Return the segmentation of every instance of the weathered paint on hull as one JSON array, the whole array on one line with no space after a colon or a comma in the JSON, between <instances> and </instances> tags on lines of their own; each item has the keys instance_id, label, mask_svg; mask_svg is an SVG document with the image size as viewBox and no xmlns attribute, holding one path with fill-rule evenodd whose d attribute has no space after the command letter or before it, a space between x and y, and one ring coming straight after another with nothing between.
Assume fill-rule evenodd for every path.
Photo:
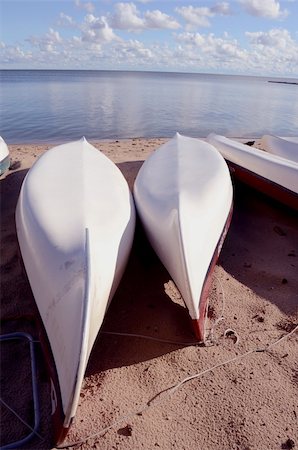
<instances>
[{"instance_id":1,"label":"weathered paint on hull","mask_svg":"<svg viewBox=\"0 0 298 450\"><path fill-rule=\"evenodd\" d=\"M222 233L217 245L211 262L207 273L200 300L199 305L199 319L192 319L192 323L195 335L199 341L204 341L205 334L205 330L206 318L208 310L208 298L212 281L212 276L217 262L221 251L222 246L228 232L231 223L233 211L233 206L232 206L228 217Z\"/></svg>"},{"instance_id":2,"label":"weathered paint on hull","mask_svg":"<svg viewBox=\"0 0 298 450\"><path fill-rule=\"evenodd\" d=\"M288 206L293 209L298 210L298 194L280 185L236 164L232 162L227 160L228 165L233 176L237 179L245 184L283 204Z\"/></svg>"}]
</instances>

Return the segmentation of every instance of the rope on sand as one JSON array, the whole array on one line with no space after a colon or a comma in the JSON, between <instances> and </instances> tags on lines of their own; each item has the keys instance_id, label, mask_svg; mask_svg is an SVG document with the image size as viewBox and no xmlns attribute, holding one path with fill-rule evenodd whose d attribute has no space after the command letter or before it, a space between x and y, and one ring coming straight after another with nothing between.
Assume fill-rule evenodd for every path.
<instances>
[{"instance_id":1,"label":"rope on sand","mask_svg":"<svg viewBox=\"0 0 298 450\"><path fill-rule=\"evenodd\" d=\"M186 342L181 342L164 339L151 336L131 333L112 332L106 331L102 331L102 334L123 336L130 337L139 338L180 346L209 346L214 345L215 341L214 336L214 330L219 321L224 320L223 314L225 303L225 299L223 287L221 281L216 277L217 281L221 284L223 302L222 307L222 314L215 322L209 333L209 336L204 341ZM29 429L38 437L43 441L44 441L43 437L24 420L20 416L16 411L12 408L0 397L0 402L9 410ZM30 338L31 343L40 343L40 341L34 340ZM9 445L4 448L12 448L14 447ZM77 444L73 444L63 448L70 447ZM132 415L140 413L140 410L136 413L132 413ZM115 426L115 423L110 427ZM89 438L86 438L87 441ZM123 419L118 420L124 420Z\"/></svg>"},{"instance_id":2,"label":"rope on sand","mask_svg":"<svg viewBox=\"0 0 298 450\"><path fill-rule=\"evenodd\" d=\"M42 436L30 425L12 408L1 398L0 397L0 402L11 412L29 429L37 436L42 440L44 440Z\"/></svg>"},{"instance_id":3,"label":"rope on sand","mask_svg":"<svg viewBox=\"0 0 298 450\"><path fill-rule=\"evenodd\" d=\"M203 345L204 343L203 341L187 342L181 342L164 339L146 335L136 334L132 333L118 332L102 331L101 334L112 335L120 336L133 337L139 338L156 341L158 342L171 344L179 346L194 346Z\"/></svg>"},{"instance_id":4,"label":"rope on sand","mask_svg":"<svg viewBox=\"0 0 298 450\"><path fill-rule=\"evenodd\" d=\"M220 367L222 367L230 363L238 361L254 353L266 352L270 349L295 333L298 329L298 325L296 325L293 330L284 335L277 340L268 345L263 348L259 348L250 350L241 355L240 355L217 364L211 367L193 375L187 377L173 386L171 386L160 392L153 397L141 408L122 416L111 424L94 434L88 436L78 441L60 446L54 448L61 450L66 449L84 444L90 439L95 439L104 434L111 429L136 415L140 415L152 406L156 406L162 402L167 397L168 397L178 390L181 386L191 380L196 379Z\"/></svg>"},{"instance_id":5,"label":"rope on sand","mask_svg":"<svg viewBox=\"0 0 298 450\"><path fill-rule=\"evenodd\" d=\"M215 329L220 322L225 319L224 315L225 303L225 294L223 286L221 280L215 276L215 278L220 285L222 298L222 307L220 316L216 319L207 336L203 341L185 342L174 341L146 335L131 333L121 332L101 331L101 334L121 336L138 338L150 340L163 343L166 343L178 346L201 346L205 345L207 347L211 346L217 343L217 339L215 338L214 333ZM230 333L234 335L238 344L239 337L235 331L229 328L224 333L224 337L228 337Z\"/></svg>"}]
</instances>

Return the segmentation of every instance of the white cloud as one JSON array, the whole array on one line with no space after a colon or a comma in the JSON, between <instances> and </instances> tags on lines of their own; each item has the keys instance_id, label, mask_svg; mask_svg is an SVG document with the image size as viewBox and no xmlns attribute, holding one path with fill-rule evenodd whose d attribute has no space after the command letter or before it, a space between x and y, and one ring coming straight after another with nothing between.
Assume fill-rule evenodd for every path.
<instances>
[{"instance_id":1,"label":"white cloud","mask_svg":"<svg viewBox=\"0 0 298 450\"><path fill-rule=\"evenodd\" d=\"M286 30L273 29L267 32L247 32L248 44L246 48L226 33L219 37L211 33L185 32L176 34L174 46L166 43L152 44L146 44L138 40L102 39L93 35L77 36L62 40L53 30L47 33L47 37L33 38L31 51L26 51L19 46L0 46L0 56L2 63L13 64L28 64L32 67L62 67L79 67L83 64L87 68L104 68L165 70L208 71L249 74L274 74L283 76L287 74L295 76L298 70L298 44ZM89 21L95 25L93 20L89 16ZM99 22L95 21L98 27Z\"/></svg>"},{"instance_id":2,"label":"white cloud","mask_svg":"<svg viewBox=\"0 0 298 450\"><path fill-rule=\"evenodd\" d=\"M209 20L207 19L211 17L215 14L207 7L200 7L186 6L181 7L176 7L175 11L180 14L187 23L187 27L188 29L196 27L206 27L210 26Z\"/></svg>"},{"instance_id":3,"label":"white cloud","mask_svg":"<svg viewBox=\"0 0 298 450\"><path fill-rule=\"evenodd\" d=\"M144 64L144 60L150 59L150 61L153 57L153 52L149 49L145 47L145 45L141 42L137 40L129 40L129 41L122 43L118 48L118 56L120 56L126 61L133 61L140 62L140 59Z\"/></svg>"},{"instance_id":4,"label":"white cloud","mask_svg":"<svg viewBox=\"0 0 298 450\"><path fill-rule=\"evenodd\" d=\"M57 51L57 46L58 46L62 45L63 41L58 31L54 31L51 27L48 32L43 36L39 37L33 36L29 37L27 40L33 47L37 47L39 48L41 52L50 53L56 53Z\"/></svg>"},{"instance_id":5,"label":"white cloud","mask_svg":"<svg viewBox=\"0 0 298 450\"><path fill-rule=\"evenodd\" d=\"M139 12L136 7L133 3L118 3L114 6L116 11L109 22L112 27L118 29L122 29L130 31L140 30L144 29L144 20L139 16Z\"/></svg>"},{"instance_id":6,"label":"white cloud","mask_svg":"<svg viewBox=\"0 0 298 450\"><path fill-rule=\"evenodd\" d=\"M76 23L72 17L65 14L66 13L61 12L58 19L57 24L58 25L62 27L75 27L77 26Z\"/></svg>"},{"instance_id":7,"label":"white cloud","mask_svg":"<svg viewBox=\"0 0 298 450\"><path fill-rule=\"evenodd\" d=\"M98 17L93 13L87 13L80 23L65 13L60 14L57 23L62 27L58 31L52 27L43 35L29 37L23 45L19 43L14 46L0 41L0 59L4 67L15 64L21 67L81 67L83 62L85 68L170 70L203 71L250 74L275 74L283 76L289 75L298 76L298 47L297 36L285 29L277 29L241 32L246 38L246 43L233 38L233 31L219 35L217 30L212 33L197 32L196 27L208 26L215 15L231 15L230 3L224 1L205 7L188 6L173 8L179 14L178 19L159 10L145 7L138 9L135 2L120 2L115 5L115 10ZM271 0L236 0L256 15L280 19L285 14L277 1ZM167 33L166 40L157 40L159 35L155 29L179 30L183 22L184 32ZM139 32L138 40L128 38L125 33L117 34L117 30ZM78 0L77 5L84 9L88 2ZM142 33L146 30L146 41L142 42ZM71 27L74 31L73 36L69 37ZM147 30L155 30L150 34ZM199 4L192 1L193 5Z\"/></svg>"},{"instance_id":8,"label":"white cloud","mask_svg":"<svg viewBox=\"0 0 298 450\"><path fill-rule=\"evenodd\" d=\"M153 10L155 11L147 11L145 14L145 27L153 29L153 28L160 29L176 29L180 27L180 24L175 20L166 14L158 10Z\"/></svg>"},{"instance_id":9,"label":"white cloud","mask_svg":"<svg viewBox=\"0 0 298 450\"><path fill-rule=\"evenodd\" d=\"M79 9L83 9L90 13L92 13L95 9L95 7L93 3L91 2L86 2L79 0L75 0L75 4Z\"/></svg>"},{"instance_id":10,"label":"white cloud","mask_svg":"<svg viewBox=\"0 0 298 450\"><path fill-rule=\"evenodd\" d=\"M224 15L231 15L232 13L232 11L228 2L223 2L219 3L210 8L210 11L215 14Z\"/></svg>"},{"instance_id":11,"label":"white cloud","mask_svg":"<svg viewBox=\"0 0 298 450\"><path fill-rule=\"evenodd\" d=\"M237 40L233 39L229 39L226 37L222 38L214 36L214 34L210 33L208 35L204 35L199 33L194 33L186 32L180 34L176 36L177 41L198 52L202 52L203 54L207 54L210 59L214 58L223 62L228 60L235 59L243 61L247 59L247 52L239 46Z\"/></svg>"},{"instance_id":12,"label":"white cloud","mask_svg":"<svg viewBox=\"0 0 298 450\"><path fill-rule=\"evenodd\" d=\"M85 19L81 27L82 35L82 40L84 41L97 43L106 42L110 42L114 40L118 40L120 39L114 32L107 22L106 18L104 16L96 17L92 14L88 14Z\"/></svg>"},{"instance_id":13,"label":"white cloud","mask_svg":"<svg viewBox=\"0 0 298 450\"><path fill-rule=\"evenodd\" d=\"M30 63L33 59L33 57L32 52L29 51L27 52L23 50L18 46L14 46L4 45L5 46L0 46L1 55L1 59L2 63L14 64L17 63Z\"/></svg>"},{"instance_id":14,"label":"white cloud","mask_svg":"<svg viewBox=\"0 0 298 450\"><path fill-rule=\"evenodd\" d=\"M77 36L73 36L68 42L69 42L71 47L76 48L78 48L82 42L82 38Z\"/></svg>"},{"instance_id":15,"label":"white cloud","mask_svg":"<svg viewBox=\"0 0 298 450\"><path fill-rule=\"evenodd\" d=\"M179 23L168 15L164 13L159 10L147 11L144 13L143 18L134 3L124 3L122 2L115 5L115 13L109 17L109 23L112 28L130 31L140 31L148 29L176 29L180 27Z\"/></svg>"},{"instance_id":16,"label":"white cloud","mask_svg":"<svg viewBox=\"0 0 298 450\"><path fill-rule=\"evenodd\" d=\"M178 43L179 57L186 61L186 56L190 62L189 66L200 67L205 70L215 70L222 71L226 70L250 74L274 74L284 76L288 74L296 75L298 71L298 42L293 39L288 31L284 29L273 29L266 32L245 32L250 44L245 48L235 39L230 38L226 32L222 37L218 37L211 33L207 34L186 32L175 35Z\"/></svg>"},{"instance_id":17,"label":"white cloud","mask_svg":"<svg viewBox=\"0 0 298 450\"><path fill-rule=\"evenodd\" d=\"M286 73L291 74L297 74L298 70L298 42L293 40L288 30L282 29L273 29L266 32L247 32L245 33L249 40L251 46L250 59L252 66L258 71L261 67L264 72L273 72L283 75Z\"/></svg>"},{"instance_id":18,"label":"white cloud","mask_svg":"<svg viewBox=\"0 0 298 450\"><path fill-rule=\"evenodd\" d=\"M254 45L261 46L274 47L278 49L287 50L291 49L296 47L298 53L298 45L294 42L289 33L287 29L272 29L267 32L261 32L263 31L255 32L246 32L245 34L249 39L251 44Z\"/></svg>"},{"instance_id":19,"label":"white cloud","mask_svg":"<svg viewBox=\"0 0 298 450\"><path fill-rule=\"evenodd\" d=\"M183 17L187 24L186 27L189 30L199 27L209 27L211 24L209 19L217 15L231 15L232 13L230 6L228 2L220 2L211 7L200 7L188 6L178 7L174 10Z\"/></svg>"},{"instance_id":20,"label":"white cloud","mask_svg":"<svg viewBox=\"0 0 298 450\"><path fill-rule=\"evenodd\" d=\"M240 3L248 13L254 16L267 18L270 19L282 19L288 16L288 12L286 9L282 11L279 2L276 0L239 0Z\"/></svg>"},{"instance_id":21,"label":"white cloud","mask_svg":"<svg viewBox=\"0 0 298 450\"><path fill-rule=\"evenodd\" d=\"M50 28L48 33L46 33L44 40L45 41L52 44L57 44L62 42L62 39L58 31L56 31L51 28Z\"/></svg>"}]
</instances>

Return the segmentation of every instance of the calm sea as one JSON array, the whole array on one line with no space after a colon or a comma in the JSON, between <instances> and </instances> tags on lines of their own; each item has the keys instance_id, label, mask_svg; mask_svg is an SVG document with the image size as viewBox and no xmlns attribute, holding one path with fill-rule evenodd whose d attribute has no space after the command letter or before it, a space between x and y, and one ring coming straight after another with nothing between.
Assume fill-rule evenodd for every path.
<instances>
[{"instance_id":1,"label":"calm sea","mask_svg":"<svg viewBox=\"0 0 298 450\"><path fill-rule=\"evenodd\" d=\"M4 70L0 72L1 79L0 114L0 133L7 143L62 142L78 139L84 135L88 140L103 139L116 139L136 137L172 137L176 131L189 136L202 137L213 131L227 136L242 137L258 137L266 133L288 136L298 136L298 85L290 84L270 83L267 78L200 74L165 73L151 72L83 71Z\"/></svg>"}]
</instances>

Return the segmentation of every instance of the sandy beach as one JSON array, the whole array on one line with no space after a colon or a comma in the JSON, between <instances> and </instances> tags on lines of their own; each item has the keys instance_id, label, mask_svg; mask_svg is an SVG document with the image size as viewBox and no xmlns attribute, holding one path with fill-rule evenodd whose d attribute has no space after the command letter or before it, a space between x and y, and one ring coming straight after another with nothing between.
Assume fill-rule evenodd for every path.
<instances>
[{"instance_id":1,"label":"sandy beach","mask_svg":"<svg viewBox=\"0 0 298 450\"><path fill-rule=\"evenodd\" d=\"M273 450L298 448L298 333L293 331L298 324L298 217L297 213L240 184L236 184L232 223L215 270L210 296L209 327L212 331L209 346L196 346L189 318L179 293L169 275L151 249L139 223L136 229L135 240L127 269L112 302L90 357L81 393L80 403L74 423L63 445L79 442L76 448L108 450L170 449L183 450ZM24 330L36 339L37 382L40 405L40 425L38 435L23 447L29 449L53 449L52 437L50 388L35 318L36 307L23 265L15 230L15 209L23 178L36 159L53 145L9 145L12 166L0 179L1 219L1 267L1 334ZM30 365L28 345L11 341L1 343L1 399L27 423L33 423ZM167 139L135 139L91 142L119 166L131 189L142 162ZM21 438L31 432L3 402L1 408L1 445ZM112 333L132 334L152 337L158 340Z\"/></svg>"}]
</instances>

